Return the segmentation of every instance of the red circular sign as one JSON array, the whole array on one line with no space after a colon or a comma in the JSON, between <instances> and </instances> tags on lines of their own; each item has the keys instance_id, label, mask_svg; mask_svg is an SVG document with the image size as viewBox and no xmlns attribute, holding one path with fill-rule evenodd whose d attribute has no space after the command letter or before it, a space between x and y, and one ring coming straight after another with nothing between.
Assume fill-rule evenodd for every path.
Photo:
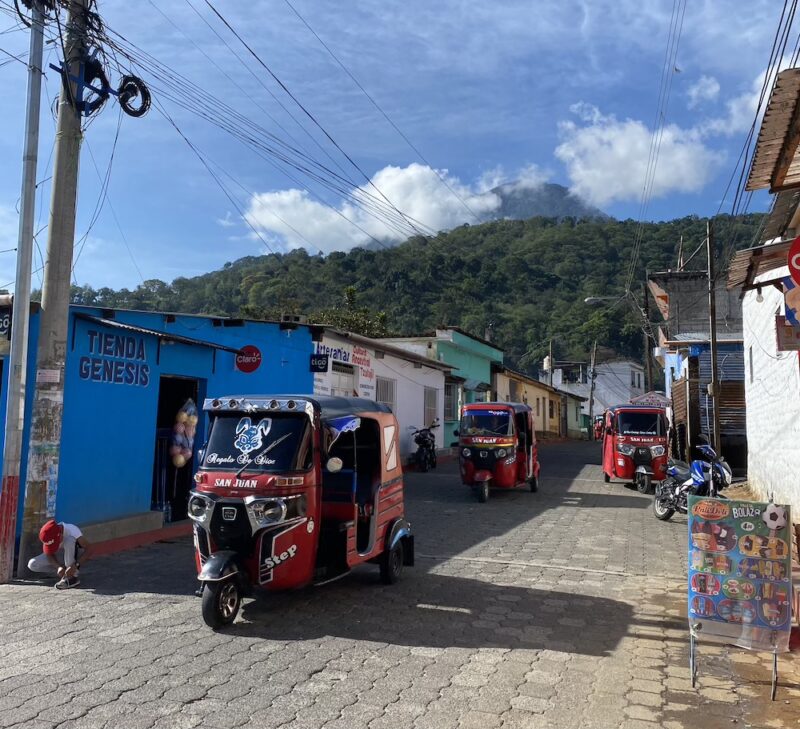
<instances>
[{"instance_id":1,"label":"red circular sign","mask_svg":"<svg viewBox=\"0 0 800 729\"><path fill-rule=\"evenodd\" d=\"M800 236L797 236L792 243L789 249L788 256L788 264L790 276L794 283L798 286L800 286Z\"/></svg>"},{"instance_id":2,"label":"red circular sign","mask_svg":"<svg viewBox=\"0 0 800 729\"><path fill-rule=\"evenodd\" d=\"M259 349L252 345L246 345L240 349L236 355L235 362L236 369L246 373L252 373L260 366L262 359L262 355Z\"/></svg>"}]
</instances>

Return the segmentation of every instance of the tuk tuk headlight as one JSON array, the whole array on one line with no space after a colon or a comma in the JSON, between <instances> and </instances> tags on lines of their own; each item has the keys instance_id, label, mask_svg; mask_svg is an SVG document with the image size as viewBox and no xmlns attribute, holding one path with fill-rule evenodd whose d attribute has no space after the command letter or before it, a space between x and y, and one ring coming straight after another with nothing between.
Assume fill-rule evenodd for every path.
<instances>
[{"instance_id":1,"label":"tuk tuk headlight","mask_svg":"<svg viewBox=\"0 0 800 729\"><path fill-rule=\"evenodd\" d=\"M666 451L665 446L661 445L650 446L651 455L654 457L659 457L664 455Z\"/></svg>"},{"instance_id":2,"label":"tuk tuk headlight","mask_svg":"<svg viewBox=\"0 0 800 729\"><path fill-rule=\"evenodd\" d=\"M246 507L254 520L261 526L278 522L283 521L286 515L286 502L282 499L261 499L249 498L245 500Z\"/></svg>"},{"instance_id":3,"label":"tuk tuk headlight","mask_svg":"<svg viewBox=\"0 0 800 729\"><path fill-rule=\"evenodd\" d=\"M465 458L469 458L471 456L471 452L469 448L464 448L462 451L461 455Z\"/></svg>"},{"instance_id":4,"label":"tuk tuk headlight","mask_svg":"<svg viewBox=\"0 0 800 729\"><path fill-rule=\"evenodd\" d=\"M190 499L188 505L188 511L190 518L199 522L205 521L207 517L210 503L207 499L197 495L193 495Z\"/></svg>"},{"instance_id":5,"label":"tuk tuk headlight","mask_svg":"<svg viewBox=\"0 0 800 729\"><path fill-rule=\"evenodd\" d=\"M507 452L505 448L502 448L498 449L496 454L498 458L504 458L507 454Z\"/></svg>"},{"instance_id":6,"label":"tuk tuk headlight","mask_svg":"<svg viewBox=\"0 0 800 729\"><path fill-rule=\"evenodd\" d=\"M629 457L633 455L635 451L635 446L629 444L619 443L617 447L618 452L625 456Z\"/></svg>"}]
</instances>

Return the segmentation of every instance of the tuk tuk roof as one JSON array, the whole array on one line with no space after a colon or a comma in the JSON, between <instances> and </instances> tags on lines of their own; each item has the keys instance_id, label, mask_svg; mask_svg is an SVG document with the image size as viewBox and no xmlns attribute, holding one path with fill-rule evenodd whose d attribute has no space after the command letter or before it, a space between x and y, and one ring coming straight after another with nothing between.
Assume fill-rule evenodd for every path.
<instances>
[{"instance_id":1,"label":"tuk tuk roof","mask_svg":"<svg viewBox=\"0 0 800 729\"><path fill-rule=\"evenodd\" d=\"M625 404L620 404L618 405L610 406L607 410L608 412L615 413L619 411L648 411L650 412L657 411L665 414L665 408L661 406L655 405Z\"/></svg>"},{"instance_id":2,"label":"tuk tuk roof","mask_svg":"<svg viewBox=\"0 0 800 729\"><path fill-rule=\"evenodd\" d=\"M364 398L320 395L268 395L260 394L258 395L231 395L214 398L205 398L203 409L210 411L259 411L286 412L297 411L302 412L306 404L311 405L324 421L345 416L369 412L392 413L387 405ZM228 406L231 401L237 404L233 407ZM294 407L289 407L290 402L294 402Z\"/></svg>"},{"instance_id":3,"label":"tuk tuk roof","mask_svg":"<svg viewBox=\"0 0 800 729\"><path fill-rule=\"evenodd\" d=\"M484 402L468 403L463 406L463 410L472 409L498 409L502 408L513 409L514 413L531 412L531 407L527 404L515 402L498 402Z\"/></svg>"}]
</instances>

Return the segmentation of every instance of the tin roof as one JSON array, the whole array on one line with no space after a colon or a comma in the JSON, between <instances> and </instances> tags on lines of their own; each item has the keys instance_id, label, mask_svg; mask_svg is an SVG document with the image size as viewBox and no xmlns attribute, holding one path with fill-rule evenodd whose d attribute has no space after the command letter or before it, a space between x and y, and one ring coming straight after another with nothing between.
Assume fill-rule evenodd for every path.
<instances>
[{"instance_id":1,"label":"tin roof","mask_svg":"<svg viewBox=\"0 0 800 729\"><path fill-rule=\"evenodd\" d=\"M795 158L800 138L800 106L797 101L800 97L800 68L791 68L783 71L777 75L761 125L756 148L745 189L749 191L765 189L775 192L800 185L800 159Z\"/></svg>"}]
</instances>

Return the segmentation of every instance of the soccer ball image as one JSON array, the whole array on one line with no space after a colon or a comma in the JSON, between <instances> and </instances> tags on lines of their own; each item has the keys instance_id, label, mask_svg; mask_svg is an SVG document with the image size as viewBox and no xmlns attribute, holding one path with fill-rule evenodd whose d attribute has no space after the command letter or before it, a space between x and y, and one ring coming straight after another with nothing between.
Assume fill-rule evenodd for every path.
<instances>
[{"instance_id":1,"label":"soccer ball image","mask_svg":"<svg viewBox=\"0 0 800 729\"><path fill-rule=\"evenodd\" d=\"M774 504L769 504L764 511L762 515L762 519L769 529L773 531L777 531L785 527L787 523L787 516L784 508Z\"/></svg>"}]
</instances>

